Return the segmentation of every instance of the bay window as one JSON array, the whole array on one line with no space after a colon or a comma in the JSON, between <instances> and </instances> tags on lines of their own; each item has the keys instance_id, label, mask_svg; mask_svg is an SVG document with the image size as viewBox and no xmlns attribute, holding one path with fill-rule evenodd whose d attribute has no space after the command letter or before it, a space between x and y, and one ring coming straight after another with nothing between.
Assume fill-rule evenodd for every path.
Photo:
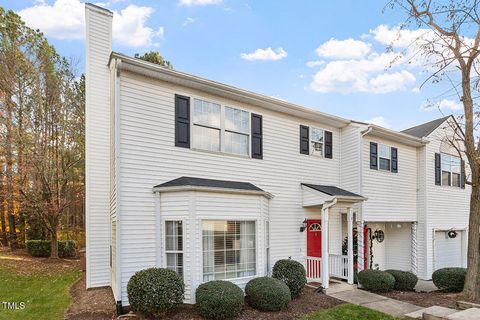
<instances>
[{"instance_id":1,"label":"bay window","mask_svg":"<svg viewBox=\"0 0 480 320\"><path fill-rule=\"evenodd\" d=\"M249 156L250 127L250 114L246 111L228 106L223 106L219 104L198 99L194 99L193 118L193 147L199 149L211 151L223 152Z\"/></svg>"},{"instance_id":2,"label":"bay window","mask_svg":"<svg viewBox=\"0 0 480 320\"><path fill-rule=\"evenodd\" d=\"M207 220L202 222L203 264L203 281L230 279L252 276L256 275L256 229L254 221L213 221Z\"/></svg>"},{"instance_id":3,"label":"bay window","mask_svg":"<svg viewBox=\"0 0 480 320\"><path fill-rule=\"evenodd\" d=\"M460 158L452 155L441 153L441 169L442 185L458 187L461 187L461 162Z\"/></svg>"},{"instance_id":4,"label":"bay window","mask_svg":"<svg viewBox=\"0 0 480 320\"><path fill-rule=\"evenodd\" d=\"M165 242L166 264L166 268L174 271L183 276L183 225L182 221L165 221Z\"/></svg>"}]
</instances>

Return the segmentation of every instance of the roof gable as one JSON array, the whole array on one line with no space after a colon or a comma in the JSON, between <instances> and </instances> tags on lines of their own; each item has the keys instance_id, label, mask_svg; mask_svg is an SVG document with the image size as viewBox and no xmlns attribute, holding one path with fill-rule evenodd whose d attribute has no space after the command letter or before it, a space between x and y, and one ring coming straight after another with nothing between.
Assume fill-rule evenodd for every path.
<instances>
[{"instance_id":1,"label":"roof gable","mask_svg":"<svg viewBox=\"0 0 480 320\"><path fill-rule=\"evenodd\" d=\"M450 115L449 116L443 117L426 123L422 124L406 129L400 132L404 133L421 138L429 136L435 130L449 118L454 116Z\"/></svg>"}]
</instances>

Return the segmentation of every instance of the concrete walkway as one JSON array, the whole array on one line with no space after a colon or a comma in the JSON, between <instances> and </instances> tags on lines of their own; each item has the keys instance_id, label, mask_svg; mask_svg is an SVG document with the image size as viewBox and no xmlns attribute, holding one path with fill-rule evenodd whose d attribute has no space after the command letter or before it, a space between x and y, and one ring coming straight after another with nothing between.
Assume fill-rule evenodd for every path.
<instances>
[{"instance_id":1,"label":"concrete walkway","mask_svg":"<svg viewBox=\"0 0 480 320\"><path fill-rule=\"evenodd\" d=\"M333 293L326 293L330 296L346 302L362 306L388 314L396 317L403 318L405 314L423 309L423 308L409 303L389 298L359 289L353 289L345 291L341 291Z\"/></svg>"}]
</instances>

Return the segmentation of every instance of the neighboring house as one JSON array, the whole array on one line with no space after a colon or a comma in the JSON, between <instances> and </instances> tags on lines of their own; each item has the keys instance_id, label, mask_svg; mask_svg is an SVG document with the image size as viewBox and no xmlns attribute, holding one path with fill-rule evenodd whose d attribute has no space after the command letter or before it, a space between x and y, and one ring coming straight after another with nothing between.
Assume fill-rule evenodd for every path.
<instances>
[{"instance_id":1,"label":"neighboring house","mask_svg":"<svg viewBox=\"0 0 480 320\"><path fill-rule=\"evenodd\" d=\"M151 267L166 267L179 272L186 284L185 302L195 303L195 288L203 282L216 279L227 279L243 287L250 278L269 274L276 260L290 258L304 263L309 280L319 281L328 289L328 278L335 277L353 283L353 269L371 268L412 270L424 279L429 279L433 270L446 266L464 266L470 188L465 186L464 165L445 141L458 126L451 116L400 133L374 125L352 121L156 65L111 51L112 13L94 5L86 4L86 133L87 287L111 286L118 305L128 305L126 286L130 277L137 271ZM354 240L358 242L359 264L354 265Z\"/></svg>"}]
</instances>

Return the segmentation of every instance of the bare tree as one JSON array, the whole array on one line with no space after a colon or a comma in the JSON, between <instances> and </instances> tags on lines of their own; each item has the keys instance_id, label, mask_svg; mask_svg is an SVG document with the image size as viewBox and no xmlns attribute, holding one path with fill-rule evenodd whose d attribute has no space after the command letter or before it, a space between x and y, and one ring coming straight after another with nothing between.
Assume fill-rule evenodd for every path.
<instances>
[{"instance_id":1,"label":"bare tree","mask_svg":"<svg viewBox=\"0 0 480 320\"><path fill-rule=\"evenodd\" d=\"M402 8L407 14L408 18L401 28L413 25L417 28L426 28L429 32L429 36L417 39L413 45L419 49L410 58L419 55L424 59L424 68L431 73L424 83L430 81L434 83L443 82L450 83L452 92L457 93L463 105L463 114L460 118L464 131L456 134L456 141L461 140L464 150L459 150L460 155L464 155L468 161L471 170L470 181L471 189L468 237L467 270L465 285L463 293L467 299L480 300L480 154L480 150L477 145L475 136L478 124L479 116L477 99L479 95L480 76L479 72L480 20L478 13L479 7L479 1L457 0L440 1L426 0L419 1L411 0L392 0L388 4L395 8Z\"/></svg>"}]
</instances>

